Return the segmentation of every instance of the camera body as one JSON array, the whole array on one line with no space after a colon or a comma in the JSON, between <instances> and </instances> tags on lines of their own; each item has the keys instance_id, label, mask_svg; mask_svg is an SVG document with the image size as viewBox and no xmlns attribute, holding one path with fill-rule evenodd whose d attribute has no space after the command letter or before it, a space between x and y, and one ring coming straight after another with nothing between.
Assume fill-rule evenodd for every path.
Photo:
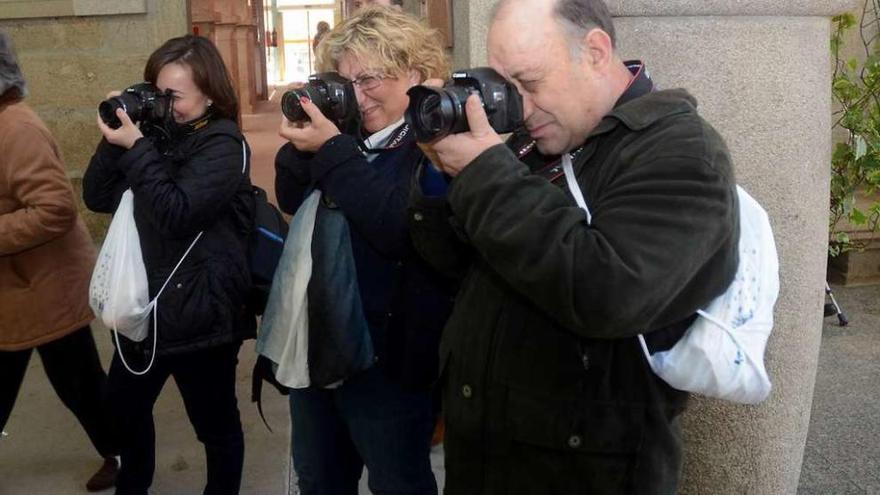
<instances>
[{"instance_id":1,"label":"camera body","mask_svg":"<svg viewBox=\"0 0 880 495\"><path fill-rule=\"evenodd\" d=\"M282 112L290 122L302 122L310 120L300 104L300 97L307 97L321 110L322 114L335 124L343 133L358 118L358 104L352 83L335 72L326 72L311 75L307 84L300 88L288 91L282 96L281 102Z\"/></svg>"},{"instance_id":2,"label":"camera body","mask_svg":"<svg viewBox=\"0 0 880 495\"><path fill-rule=\"evenodd\" d=\"M408 91L410 102L405 114L406 120L413 129L418 142L431 142L452 134L464 132L469 130L465 108L466 98L474 92L480 97L491 127L498 133L511 132L522 125L523 117L523 108L522 99L516 88L491 68L482 67L456 71L442 89L425 86L415 86Z\"/></svg>"},{"instance_id":3,"label":"camera body","mask_svg":"<svg viewBox=\"0 0 880 495\"><path fill-rule=\"evenodd\" d=\"M122 124L116 114L117 109L122 108L128 115L134 123L143 122L161 125L170 116L172 99L170 94L159 90L156 86L148 82L144 82L133 85L126 89L118 96L109 98L99 104L99 115L104 123L113 129L118 129Z\"/></svg>"}]
</instances>

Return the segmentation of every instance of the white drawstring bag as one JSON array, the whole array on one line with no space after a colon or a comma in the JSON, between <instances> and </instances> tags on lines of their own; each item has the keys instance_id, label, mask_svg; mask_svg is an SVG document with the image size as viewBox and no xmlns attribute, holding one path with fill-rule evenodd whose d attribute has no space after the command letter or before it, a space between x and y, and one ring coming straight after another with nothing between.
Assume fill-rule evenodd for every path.
<instances>
[{"instance_id":1,"label":"white drawstring bag","mask_svg":"<svg viewBox=\"0 0 880 495\"><path fill-rule=\"evenodd\" d=\"M739 264L733 281L725 292L712 301L706 308L697 311L698 317L681 338L670 350L650 354L643 336L639 334L639 341L644 354L654 373L676 389L745 404L756 404L766 399L772 388L763 361L766 344L773 326L773 312L779 290L778 257L771 227L765 210L741 187L737 186L740 219ZM586 212L587 222L591 222L591 216L575 179L569 155L564 154L563 165L569 189L580 207Z\"/></svg>"},{"instance_id":2,"label":"white drawstring bag","mask_svg":"<svg viewBox=\"0 0 880 495\"><path fill-rule=\"evenodd\" d=\"M149 296L148 282L140 245L139 237L133 214L133 193L129 188L123 194L112 220L94 268L89 288L89 300L91 308L107 327L119 332L132 341L141 342L147 337L149 317L152 306Z\"/></svg>"},{"instance_id":3,"label":"white drawstring bag","mask_svg":"<svg viewBox=\"0 0 880 495\"><path fill-rule=\"evenodd\" d=\"M113 331L119 356L127 370L136 375L146 374L154 363L157 341L157 321L158 298L204 232L199 232L170 274L154 299L149 300L149 287L141 250L139 236L134 218L133 192L128 188L122 196L97 259L89 286L89 303L96 316ZM143 371L135 371L129 366L123 354L119 339L120 333L134 342L144 341L148 333L151 311L153 315L153 342L150 362Z\"/></svg>"},{"instance_id":4,"label":"white drawstring bag","mask_svg":"<svg viewBox=\"0 0 880 495\"><path fill-rule=\"evenodd\" d=\"M113 217L93 271L89 289L89 304L96 316L109 328L113 330L119 356L126 369L136 375L147 374L155 359L157 340L157 321L158 299L176 272L202 235L203 231L198 233L167 278L154 298L149 300L149 287L134 215L133 192L128 188L122 196ZM125 360L118 337L120 333L130 340L137 342L143 341L148 333L149 315L153 313L153 338L151 360L143 371L134 371ZM242 175L247 171L247 144L242 140Z\"/></svg>"}]
</instances>

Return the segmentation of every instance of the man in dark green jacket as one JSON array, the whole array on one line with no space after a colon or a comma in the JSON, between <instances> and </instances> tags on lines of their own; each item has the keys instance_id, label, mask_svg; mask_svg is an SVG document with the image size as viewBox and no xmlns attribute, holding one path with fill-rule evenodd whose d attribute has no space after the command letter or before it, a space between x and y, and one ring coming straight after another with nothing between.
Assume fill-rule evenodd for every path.
<instances>
[{"instance_id":1,"label":"man in dark green jacket","mask_svg":"<svg viewBox=\"0 0 880 495\"><path fill-rule=\"evenodd\" d=\"M737 267L738 220L734 177L728 151L719 134L696 113L696 101L683 90L656 91L640 63L623 63L615 54L613 25L601 0L502 0L493 15L488 42L490 65L518 88L523 97L526 138L517 134L507 146L490 127L477 97L469 97L466 107L471 131L450 136L433 145L443 171L453 177L447 198L414 197L411 210L412 234L418 250L437 267L465 276L441 345L446 422L446 494L601 494L618 493L669 494L676 492L682 459L679 419L688 397L651 373L636 336L643 333L652 352L670 348L693 320L695 311L725 291ZM557 172L559 156L572 155L575 176L593 216L589 224Z\"/></svg>"}]
</instances>

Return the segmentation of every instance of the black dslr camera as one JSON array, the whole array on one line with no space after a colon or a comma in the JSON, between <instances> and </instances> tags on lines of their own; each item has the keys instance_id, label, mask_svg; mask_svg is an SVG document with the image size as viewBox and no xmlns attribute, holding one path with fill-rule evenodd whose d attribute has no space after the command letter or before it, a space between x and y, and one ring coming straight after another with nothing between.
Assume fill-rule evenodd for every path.
<instances>
[{"instance_id":1,"label":"black dslr camera","mask_svg":"<svg viewBox=\"0 0 880 495\"><path fill-rule=\"evenodd\" d=\"M415 86L408 91L410 102L405 114L405 119L414 130L417 142L431 142L449 135L464 132L469 130L465 109L466 98L472 93L476 93L480 96L490 124L497 133L511 132L522 125L523 115L522 99L516 88L491 68L474 68L453 73L452 78L441 89L424 86Z\"/></svg>"},{"instance_id":2,"label":"black dslr camera","mask_svg":"<svg viewBox=\"0 0 880 495\"><path fill-rule=\"evenodd\" d=\"M352 83L335 72L326 72L311 75L307 84L300 88L288 91L282 96L281 105L283 114L290 122L301 122L310 120L300 104L300 97L307 97L321 110L322 114L332 121L343 133L358 117L358 104Z\"/></svg>"},{"instance_id":3,"label":"black dslr camera","mask_svg":"<svg viewBox=\"0 0 880 495\"><path fill-rule=\"evenodd\" d=\"M172 99L170 94L161 91L148 81L131 86L123 91L121 95L110 98L100 103L98 110L102 121L112 129L118 129L122 124L116 114L117 109L122 108L128 115L134 123L145 122L160 125L170 116Z\"/></svg>"}]
</instances>

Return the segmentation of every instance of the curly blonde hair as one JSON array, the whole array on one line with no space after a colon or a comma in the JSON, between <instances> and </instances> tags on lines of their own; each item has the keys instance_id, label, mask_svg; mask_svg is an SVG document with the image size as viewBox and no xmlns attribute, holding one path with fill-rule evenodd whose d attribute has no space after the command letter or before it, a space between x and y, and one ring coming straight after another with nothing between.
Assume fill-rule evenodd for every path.
<instances>
[{"instance_id":1,"label":"curly blonde hair","mask_svg":"<svg viewBox=\"0 0 880 495\"><path fill-rule=\"evenodd\" d=\"M317 67L319 71L336 71L341 57L346 53L350 53L364 65L383 72L387 75L398 75L413 70L419 74L422 81L432 78L447 79L450 69L447 54L439 42L440 36L437 31L428 27L410 15L391 8L375 6L362 9L354 16L337 26L325 35L318 46Z\"/></svg>"}]
</instances>

